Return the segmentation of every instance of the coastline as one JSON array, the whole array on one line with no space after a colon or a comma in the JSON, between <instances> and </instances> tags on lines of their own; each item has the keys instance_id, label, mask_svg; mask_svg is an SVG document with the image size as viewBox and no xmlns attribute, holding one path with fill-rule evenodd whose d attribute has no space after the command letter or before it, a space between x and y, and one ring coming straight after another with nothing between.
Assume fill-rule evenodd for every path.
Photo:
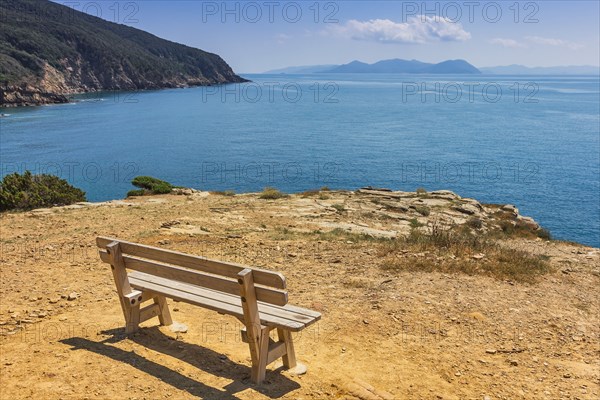
<instances>
[{"instance_id":1,"label":"coastline","mask_svg":"<svg viewBox=\"0 0 600 400\"><path fill-rule=\"evenodd\" d=\"M391 239L400 236L408 234L416 220L420 226L426 227L441 223L446 226L470 225L474 219L482 219L483 226L502 220L508 220L510 224L524 230L528 239L541 240L578 246L591 249L600 249L594 246L573 241L550 238L551 232L547 232L537 221L530 217L521 215L518 208L511 204L491 204L481 203L475 199L462 197L449 190L439 190L425 193L398 191L382 188L365 187L355 190L345 190L341 189L321 191L317 190L282 194L282 199L309 199L323 203L316 196L332 197L341 196L365 196L360 202L367 201L375 203L381 208L382 217L388 219L398 219L402 228L389 231L374 229L363 229L359 226L332 226L332 230L339 228L362 231L369 235ZM240 193L199 190L181 187L173 189L172 194L135 196L95 202L79 202L71 205L59 206L29 210L9 211L0 214L22 213L32 215L46 215L72 210L121 207L134 207L141 204L170 204L169 200L178 198L201 199L209 196L226 199L261 199L261 192L248 192ZM277 206L278 199L264 199L262 201ZM514 239L507 236L505 239Z\"/></svg>"}]
</instances>

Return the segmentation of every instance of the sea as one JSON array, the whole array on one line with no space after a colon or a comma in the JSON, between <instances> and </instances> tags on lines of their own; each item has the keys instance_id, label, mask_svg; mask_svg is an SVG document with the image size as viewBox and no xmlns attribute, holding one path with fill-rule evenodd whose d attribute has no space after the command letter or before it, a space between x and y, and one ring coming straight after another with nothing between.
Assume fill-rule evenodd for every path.
<instances>
[{"instance_id":1,"label":"sea","mask_svg":"<svg viewBox=\"0 0 600 400\"><path fill-rule=\"evenodd\" d=\"M90 202L125 198L134 176L151 175L181 186L213 191L257 192L272 186L288 193L323 188L352 190L367 186L409 191L424 188L429 191L445 189L487 203L516 205L522 214L533 217L556 238L600 247L600 78L595 76L414 75L389 74L244 74L249 83L218 86L131 92L104 92L73 96L70 104L0 109L0 175L28 171L58 175L85 191Z\"/></svg>"}]
</instances>

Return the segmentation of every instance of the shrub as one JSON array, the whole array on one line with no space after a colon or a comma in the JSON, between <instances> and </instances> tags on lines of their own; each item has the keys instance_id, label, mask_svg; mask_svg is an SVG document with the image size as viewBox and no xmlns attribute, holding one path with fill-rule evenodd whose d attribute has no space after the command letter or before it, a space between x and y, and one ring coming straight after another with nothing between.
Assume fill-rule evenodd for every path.
<instances>
[{"instance_id":1,"label":"shrub","mask_svg":"<svg viewBox=\"0 0 600 400\"><path fill-rule=\"evenodd\" d=\"M148 176L137 176L132 181L132 185L142 189L146 189L147 194L166 194L171 192L174 187L169 183L165 181L152 177Z\"/></svg>"},{"instance_id":2,"label":"shrub","mask_svg":"<svg viewBox=\"0 0 600 400\"><path fill-rule=\"evenodd\" d=\"M299 194L304 198L316 196L320 194L320 191L315 189L310 189L312 190L308 190L301 193Z\"/></svg>"},{"instance_id":3,"label":"shrub","mask_svg":"<svg viewBox=\"0 0 600 400\"><path fill-rule=\"evenodd\" d=\"M430 214L430 209L426 206L416 206L415 209L417 212L423 216L429 216Z\"/></svg>"},{"instance_id":4,"label":"shrub","mask_svg":"<svg viewBox=\"0 0 600 400\"><path fill-rule=\"evenodd\" d=\"M549 230L548 230L544 228L539 228L536 232L537 236L542 239L547 240L552 240L552 236Z\"/></svg>"},{"instance_id":5,"label":"shrub","mask_svg":"<svg viewBox=\"0 0 600 400\"><path fill-rule=\"evenodd\" d=\"M332 206L338 213L342 213L346 210L343 204L333 204Z\"/></svg>"},{"instance_id":6,"label":"shrub","mask_svg":"<svg viewBox=\"0 0 600 400\"><path fill-rule=\"evenodd\" d=\"M476 217L472 216L474 217L470 217L467 221L467 225L472 228L475 229L481 229L483 226L483 222L480 218Z\"/></svg>"},{"instance_id":7,"label":"shrub","mask_svg":"<svg viewBox=\"0 0 600 400\"><path fill-rule=\"evenodd\" d=\"M259 196L259 198L264 199L278 199L288 197L288 195L279 191L278 189L270 187L266 187L263 191Z\"/></svg>"},{"instance_id":8,"label":"shrub","mask_svg":"<svg viewBox=\"0 0 600 400\"><path fill-rule=\"evenodd\" d=\"M211 192L211 194L224 196L231 197L236 195L235 191L231 190L226 190L224 191L215 191Z\"/></svg>"},{"instance_id":9,"label":"shrub","mask_svg":"<svg viewBox=\"0 0 600 400\"><path fill-rule=\"evenodd\" d=\"M414 229L417 228L424 226L424 224L420 222L415 218L413 218L409 221L410 223L410 227Z\"/></svg>"},{"instance_id":10,"label":"shrub","mask_svg":"<svg viewBox=\"0 0 600 400\"><path fill-rule=\"evenodd\" d=\"M143 196L149 193L144 189L134 189L136 190L131 190L127 193L127 197L142 196Z\"/></svg>"},{"instance_id":11,"label":"shrub","mask_svg":"<svg viewBox=\"0 0 600 400\"><path fill-rule=\"evenodd\" d=\"M29 171L25 171L22 175L15 173L5 176L0 184L0 211L15 210L28 210L36 208L65 205L86 201L85 192L70 185L67 181L56 176L46 174L34 175Z\"/></svg>"}]
</instances>

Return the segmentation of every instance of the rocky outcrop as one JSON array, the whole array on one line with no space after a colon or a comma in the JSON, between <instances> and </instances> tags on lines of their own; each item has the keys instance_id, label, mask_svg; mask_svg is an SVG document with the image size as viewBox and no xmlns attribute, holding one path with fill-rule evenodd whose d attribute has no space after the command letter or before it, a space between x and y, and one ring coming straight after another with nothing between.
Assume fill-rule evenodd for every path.
<instances>
[{"instance_id":1,"label":"rocky outcrop","mask_svg":"<svg viewBox=\"0 0 600 400\"><path fill-rule=\"evenodd\" d=\"M67 95L49 92L45 92L41 87L36 87L26 84L18 86L0 86L0 106L6 107L31 106L45 104L57 104L70 102Z\"/></svg>"},{"instance_id":2,"label":"rocky outcrop","mask_svg":"<svg viewBox=\"0 0 600 400\"><path fill-rule=\"evenodd\" d=\"M393 191L386 189L368 187L357 190L361 204L360 209L369 211L375 216L401 221L405 221L407 226L426 225L432 223L455 226L465 225L470 228L485 232L494 230L508 232L518 231L524 234L543 235L544 231L533 218L520 215L518 209L513 205L500 205L482 204L474 199L464 198L448 190L444 190L429 192L413 192ZM374 205L370 206L364 200L369 200Z\"/></svg>"}]
</instances>

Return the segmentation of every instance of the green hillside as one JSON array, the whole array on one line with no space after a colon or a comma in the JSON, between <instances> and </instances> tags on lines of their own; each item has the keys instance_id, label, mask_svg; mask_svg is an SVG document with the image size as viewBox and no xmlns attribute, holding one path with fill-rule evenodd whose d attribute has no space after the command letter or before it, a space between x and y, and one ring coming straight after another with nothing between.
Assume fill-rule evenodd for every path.
<instances>
[{"instance_id":1,"label":"green hillside","mask_svg":"<svg viewBox=\"0 0 600 400\"><path fill-rule=\"evenodd\" d=\"M27 97L27 93L50 94L58 95L68 93L102 90L133 90L240 82L245 81L235 74L226 62L217 55L162 39L141 30L103 20L45 0L1 0L0 5L0 83L3 96L0 101L6 105L19 102L18 94Z\"/></svg>"}]
</instances>

